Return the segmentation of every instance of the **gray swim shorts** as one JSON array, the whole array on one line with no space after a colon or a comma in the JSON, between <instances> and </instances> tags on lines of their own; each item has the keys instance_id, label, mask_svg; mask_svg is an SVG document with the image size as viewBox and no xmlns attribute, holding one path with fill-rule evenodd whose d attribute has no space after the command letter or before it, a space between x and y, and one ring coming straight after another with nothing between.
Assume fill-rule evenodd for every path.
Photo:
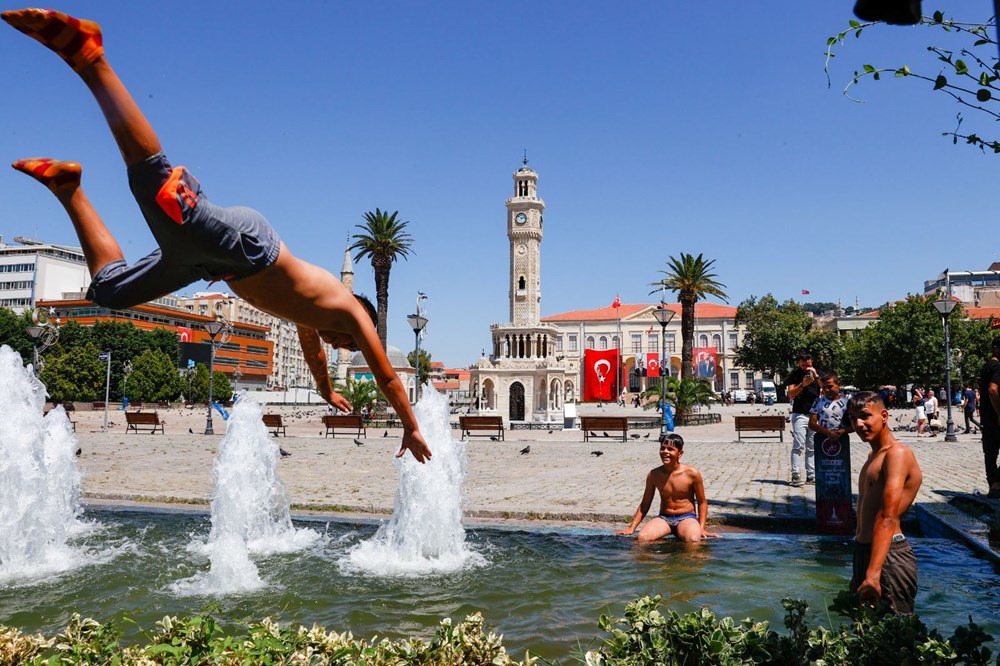
<instances>
[{"instance_id":1,"label":"gray swim shorts","mask_svg":"<svg viewBox=\"0 0 1000 666\"><path fill-rule=\"evenodd\" d=\"M906 539L893 539L884 562L880 578L882 597L896 615L912 615L918 586L917 564L914 553ZM852 571L852 590L864 581L871 556L871 544L855 543Z\"/></svg>"},{"instance_id":2,"label":"gray swim shorts","mask_svg":"<svg viewBox=\"0 0 1000 666\"><path fill-rule=\"evenodd\" d=\"M161 152L128 168L129 184L142 213L159 246L155 251L131 265L121 260L106 265L94 276L86 298L106 307L123 308L146 302L178 290L198 280L235 280L255 274L273 263L278 257L280 242L278 235L262 215L247 207L219 207L208 201L197 180L185 167L173 167Z\"/></svg>"},{"instance_id":3,"label":"gray swim shorts","mask_svg":"<svg viewBox=\"0 0 1000 666\"><path fill-rule=\"evenodd\" d=\"M688 513L676 514L659 514L657 517L664 520L674 530L682 521L689 519L693 519L697 520L698 518L697 514L692 512L686 512Z\"/></svg>"}]
</instances>

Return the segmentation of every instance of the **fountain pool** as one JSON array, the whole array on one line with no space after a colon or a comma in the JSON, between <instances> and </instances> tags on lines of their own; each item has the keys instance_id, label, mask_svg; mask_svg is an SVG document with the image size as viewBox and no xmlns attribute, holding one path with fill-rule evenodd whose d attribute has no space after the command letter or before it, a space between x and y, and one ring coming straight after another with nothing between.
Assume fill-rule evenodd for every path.
<instances>
[{"instance_id":1,"label":"fountain pool","mask_svg":"<svg viewBox=\"0 0 1000 666\"><path fill-rule=\"evenodd\" d=\"M352 564L352 552L375 536L375 523L296 521L296 528L317 532L315 543L295 553L275 553L254 559L264 586L257 590L223 596L177 594L175 583L206 569L208 555L186 546L207 536L212 528L208 515L178 512L108 511L89 509L86 516L104 527L85 536L89 551L114 554L111 562L96 557L93 564L27 581L0 583L0 622L29 631L56 632L75 611L103 622L127 616L145 628L166 614L191 614L208 608L225 623L271 616L283 622L321 625L360 636L430 635L442 617L460 618L481 610L490 629L504 634L507 648L518 655L525 649L549 658L565 657L598 635L597 620L601 613L621 613L627 601L644 594L663 594L665 606L683 613L706 606L718 614L771 620L773 628L781 629L781 597L806 598L820 623L826 621L826 604L847 584L851 546L844 539L808 536L730 534L693 549L671 542L640 549L627 539L585 530L522 531L493 528L467 528L466 546L480 557L452 572L398 574L390 570L360 570ZM912 540L920 566L919 612L923 621L947 634L970 616L995 636L1000 635L1000 568L950 540L917 538ZM136 625L125 623L126 638L138 639Z\"/></svg>"}]
</instances>

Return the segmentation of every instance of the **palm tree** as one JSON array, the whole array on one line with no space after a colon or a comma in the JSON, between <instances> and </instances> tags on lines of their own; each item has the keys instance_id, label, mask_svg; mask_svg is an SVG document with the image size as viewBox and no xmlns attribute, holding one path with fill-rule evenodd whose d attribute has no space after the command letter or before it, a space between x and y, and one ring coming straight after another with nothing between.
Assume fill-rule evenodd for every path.
<instances>
[{"instance_id":1,"label":"palm tree","mask_svg":"<svg viewBox=\"0 0 1000 666\"><path fill-rule=\"evenodd\" d=\"M717 401L709 381L697 379L679 379L670 376L666 382L666 401L673 406L678 421L682 421L690 415L694 407L699 405L708 406ZM645 401L645 408L649 409L660 406L660 389L659 385L652 385L642 396ZM657 398L655 402L649 399L653 397Z\"/></svg>"},{"instance_id":2,"label":"palm tree","mask_svg":"<svg viewBox=\"0 0 1000 666\"><path fill-rule=\"evenodd\" d=\"M411 252L412 238L404 229L409 223L398 218L398 211L389 214L376 208L375 213L369 212L364 214L365 224L354 225L363 231L354 235L350 250L358 250L354 261L358 262L365 257L369 257L373 268L376 286L377 314L377 333L385 349L387 345L387 320L389 275L393 262L400 258L406 258Z\"/></svg>"},{"instance_id":3,"label":"palm tree","mask_svg":"<svg viewBox=\"0 0 1000 666\"><path fill-rule=\"evenodd\" d=\"M662 279L649 285L669 289L678 294L678 299L681 305L682 359L681 376L686 379L692 377L693 342L695 321L695 303L709 295L718 297L726 302L728 298L722 289L726 286L716 281L716 275L710 271L715 260L704 260L702 253L695 257L691 254L681 253L680 258L670 257L667 270L658 271L666 276Z\"/></svg>"}]
</instances>

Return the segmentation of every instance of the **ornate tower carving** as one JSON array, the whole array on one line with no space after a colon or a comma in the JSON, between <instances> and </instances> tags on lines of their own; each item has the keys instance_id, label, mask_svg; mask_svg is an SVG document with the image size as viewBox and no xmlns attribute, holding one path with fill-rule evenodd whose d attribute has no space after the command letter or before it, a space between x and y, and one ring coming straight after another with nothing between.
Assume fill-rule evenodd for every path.
<instances>
[{"instance_id":1,"label":"ornate tower carving","mask_svg":"<svg viewBox=\"0 0 1000 666\"><path fill-rule=\"evenodd\" d=\"M543 212L546 204L537 195L538 174L529 167L525 158L522 166L513 174L514 186L514 196L506 200L507 216L507 230L510 247L509 295L510 311L510 322L516 326L537 326L540 322L540 247L542 236Z\"/></svg>"}]
</instances>

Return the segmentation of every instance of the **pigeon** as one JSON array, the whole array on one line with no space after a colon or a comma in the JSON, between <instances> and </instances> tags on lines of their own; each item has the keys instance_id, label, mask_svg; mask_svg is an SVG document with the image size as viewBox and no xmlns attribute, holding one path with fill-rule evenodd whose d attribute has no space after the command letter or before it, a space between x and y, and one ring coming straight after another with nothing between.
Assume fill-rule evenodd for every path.
<instances>
[{"instance_id":1,"label":"pigeon","mask_svg":"<svg viewBox=\"0 0 1000 666\"><path fill-rule=\"evenodd\" d=\"M519 451L521 455L525 455L530 453L531 449L530 445L529 445Z\"/></svg>"},{"instance_id":2,"label":"pigeon","mask_svg":"<svg viewBox=\"0 0 1000 666\"><path fill-rule=\"evenodd\" d=\"M603 455L603 451L597 450L591 452L591 455L594 455L595 457L599 457Z\"/></svg>"},{"instance_id":3,"label":"pigeon","mask_svg":"<svg viewBox=\"0 0 1000 666\"><path fill-rule=\"evenodd\" d=\"M548 433L549 434L551 434L549 435L553 434L554 431L553 430L549 430Z\"/></svg>"},{"instance_id":4,"label":"pigeon","mask_svg":"<svg viewBox=\"0 0 1000 666\"><path fill-rule=\"evenodd\" d=\"M597 437L596 433L595 433L592 431L588 431L589 436L592 437Z\"/></svg>"},{"instance_id":5,"label":"pigeon","mask_svg":"<svg viewBox=\"0 0 1000 666\"><path fill-rule=\"evenodd\" d=\"M644 439L649 439L651 433L647 433L644 435Z\"/></svg>"},{"instance_id":6,"label":"pigeon","mask_svg":"<svg viewBox=\"0 0 1000 666\"><path fill-rule=\"evenodd\" d=\"M364 442L356 438L353 439L354 443L359 447L364 446Z\"/></svg>"},{"instance_id":7,"label":"pigeon","mask_svg":"<svg viewBox=\"0 0 1000 666\"><path fill-rule=\"evenodd\" d=\"M606 438L610 437L610 436L606 431L602 431L602 436Z\"/></svg>"},{"instance_id":8,"label":"pigeon","mask_svg":"<svg viewBox=\"0 0 1000 666\"><path fill-rule=\"evenodd\" d=\"M193 429L189 428L189 433L192 434L193 434Z\"/></svg>"},{"instance_id":9,"label":"pigeon","mask_svg":"<svg viewBox=\"0 0 1000 666\"><path fill-rule=\"evenodd\" d=\"M287 451L280 447L279 448L279 452L282 458L287 457L288 457L292 455L291 453Z\"/></svg>"},{"instance_id":10,"label":"pigeon","mask_svg":"<svg viewBox=\"0 0 1000 666\"><path fill-rule=\"evenodd\" d=\"M634 433L630 435L630 438L636 440L640 438L640 436L638 433Z\"/></svg>"},{"instance_id":11,"label":"pigeon","mask_svg":"<svg viewBox=\"0 0 1000 666\"><path fill-rule=\"evenodd\" d=\"M80 457L82 454L82 448L78 448L75 453L76 457Z\"/></svg>"},{"instance_id":12,"label":"pigeon","mask_svg":"<svg viewBox=\"0 0 1000 666\"><path fill-rule=\"evenodd\" d=\"M498 441L498 437L494 436L490 436L490 440L495 442Z\"/></svg>"},{"instance_id":13,"label":"pigeon","mask_svg":"<svg viewBox=\"0 0 1000 666\"><path fill-rule=\"evenodd\" d=\"M385 438L389 436L389 434L387 430L383 432L383 438Z\"/></svg>"}]
</instances>

